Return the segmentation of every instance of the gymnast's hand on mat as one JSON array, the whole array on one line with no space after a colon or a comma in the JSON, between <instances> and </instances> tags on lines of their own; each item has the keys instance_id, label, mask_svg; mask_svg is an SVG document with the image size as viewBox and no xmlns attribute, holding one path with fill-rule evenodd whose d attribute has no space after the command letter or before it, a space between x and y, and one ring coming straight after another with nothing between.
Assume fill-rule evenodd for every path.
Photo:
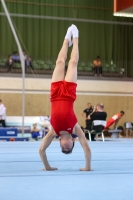
<instances>
[{"instance_id":1,"label":"gymnast's hand on mat","mask_svg":"<svg viewBox=\"0 0 133 200\"><path fill-rule=\"evenodd\" d=\"M87 168L80 168L80 171L93 171L93 169Z\"/></svg>"},{"instance_id":2,"label":"gymnast's hand on mat","mask_svg":"<svg viewBox=\"0 0 133 200\"><path fill-rule=\"evenodd\" d=\"M53 167L48 167L47 169L45 168L41 169L46 171L50 171L59 170L57 168Z\"/></svg>"}]
</instances>

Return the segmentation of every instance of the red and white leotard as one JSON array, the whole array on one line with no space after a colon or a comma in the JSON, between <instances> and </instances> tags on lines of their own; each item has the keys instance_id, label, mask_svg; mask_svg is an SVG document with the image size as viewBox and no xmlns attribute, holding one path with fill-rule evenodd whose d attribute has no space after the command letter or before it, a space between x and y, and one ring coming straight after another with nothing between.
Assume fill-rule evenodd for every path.
<instances>
[{"instance_id":1,"label":"red and white leotard","mask_svg":"<svg viewBox=\"0 0 133 200\"><path fill-rule=\"evenodd\" d=\"M51 103L51 124L57 135L60 136L60 131L66 131L72 134L73 129L76 123L77 123L77 119L74 112L73 107L74 102L76 98L76 90L77 84L72 82L66 82L65 80L63 81L53 82L51 85L51 93L50 97Z\"/></svg>"},{"instance_id":2,"label":"red and white leotard","mask_svg":"<svg viewBox=\"0 0 133 200\"><path fill-rule=\"evenodd\" d=\"M119 114L115 114L112 118L107 121L106 125L107 126L103 128L106 129L110 127L113 123L115 123L118 118L120 118L121 115Z\"/></svg>"}]
</instances>

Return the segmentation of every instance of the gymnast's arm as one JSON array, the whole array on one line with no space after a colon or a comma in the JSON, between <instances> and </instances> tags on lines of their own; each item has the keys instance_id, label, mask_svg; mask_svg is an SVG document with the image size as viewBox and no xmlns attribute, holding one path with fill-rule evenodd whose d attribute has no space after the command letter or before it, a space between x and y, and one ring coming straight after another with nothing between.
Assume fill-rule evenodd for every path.
<instances>
[{"instance_id":1,"label":"gymnast's arm","mask_svg":"<svg viewBox=\"0 0 133 200\"><path fill-rule=\"evenodd\" d=\"M39 153L42 161L45 167L43 170L49 170L47 171L56 170L58 169L54 167L51 167L47 159L46 152L47 147L50 145L55 136L55 133L53 129L52 128L44 138L39 150Z\"/></svg>"},{"instance_id":2,"label":"gymnast's arm","mask_svg":"<svg viewBox=\"0 0 133 200\"><path fill-rule=\"evenodd\" d=\"M85 168L82 168L79 170L84 171L89 171L93 170L91 168L91 151L89 147L88 143L83 132L78 123L75 125L75 132L78 137L80 143L83 148L85 156L86 163Z\"/></svg>"},{"instance_id":3,"label":"gymnast's arm","mask_svg":"<svg viewBox=\"0 0 133 200\"><path fill-rule=\"evenodd\" d=\"M114 128L115 130L116 126L118 123L120 119L119 117L115 122L114 124Z\"/></svg>"}]
</instances>

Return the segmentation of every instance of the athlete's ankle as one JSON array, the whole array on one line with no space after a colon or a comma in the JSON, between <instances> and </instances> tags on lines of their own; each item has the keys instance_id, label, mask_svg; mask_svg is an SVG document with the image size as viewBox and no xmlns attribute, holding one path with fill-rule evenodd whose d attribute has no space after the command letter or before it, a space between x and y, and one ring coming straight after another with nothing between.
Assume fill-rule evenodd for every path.
<instances>
[{"instance_id":1,"label":"athlete's ankle","mask_svg":"<svg viewBox=\"0 0 133 200\"><path fill-rule=\"evenodd\" d=\"M79 32L77 28L73 23L71 27L72 27L72 34L73 38L78 38L79 36Z\"/></svg>"},{"instance_id":2,"label":"athlete's ankle","mask_svg":"<svg viewBox=\"0 0 133 200\"><path fill-rule=\"evenodd\" d=\"M67 31L65 38L66 39L69 41L69 46L68 44L69 48L72 44L72 27L70 26Z\"/></svg>"}]
</instances>

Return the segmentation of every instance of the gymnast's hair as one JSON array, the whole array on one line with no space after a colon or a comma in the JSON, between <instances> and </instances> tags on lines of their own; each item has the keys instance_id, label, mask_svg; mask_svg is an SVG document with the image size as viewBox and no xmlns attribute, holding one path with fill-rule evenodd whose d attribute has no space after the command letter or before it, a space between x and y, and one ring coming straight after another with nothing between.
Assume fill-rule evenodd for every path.
<instances>
[{"instance_id":1,"label":"gymnast's hair","mask_svg":"<svg viewBox=\"0 0 133 200\"><path fill-rule=\"evenodd\" d=\"M73 145L71 149L72 150L66 151L62 149L62 153L67 154L68 154L72 153L73 147L74 149L74 142L73 140Z\"/></svg>"},{"instance_id":2,"label":"gymnast's hair","mask_svg":"<svg viewBox=\"0 0 133 200\"><path fill-rule=\"evenodd\" d=\"M124 115L126 113L124 111L120 111L120 113Z\"/></svg>"}]
</instances>

